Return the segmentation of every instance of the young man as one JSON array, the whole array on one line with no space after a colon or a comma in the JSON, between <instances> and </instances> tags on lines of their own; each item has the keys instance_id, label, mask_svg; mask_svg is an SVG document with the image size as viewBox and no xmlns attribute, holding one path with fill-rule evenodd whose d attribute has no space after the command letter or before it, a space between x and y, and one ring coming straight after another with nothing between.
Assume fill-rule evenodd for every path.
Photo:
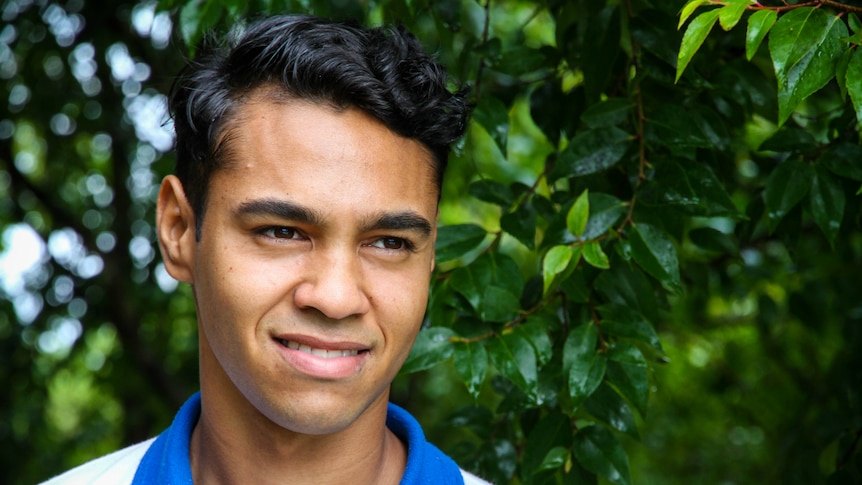
<instances>
[{"instance_id":1,"label":"young man","mask_svg":"<svg viewBox=\"0 0 862 485\"><path fill-rule=\"evenodd\" d=\"M254 23L227 49L206 49L179 79L170 102L177 132L177 175L165 178L158 197L157 234L169 274L192 285L198 312L201 390L182 407L171 426L159 437L83 465L48 483L161 484L485 484L462 470L424 438L419 424L405 411L388 403L389 386L408 354L423 320L434 259L437 204L450 144L463 134L468 110L463 94L447 91L445 71L423 52L417 40L402 29L370 30L308 17L280 16Z\"/></svg>"}]
</instances>

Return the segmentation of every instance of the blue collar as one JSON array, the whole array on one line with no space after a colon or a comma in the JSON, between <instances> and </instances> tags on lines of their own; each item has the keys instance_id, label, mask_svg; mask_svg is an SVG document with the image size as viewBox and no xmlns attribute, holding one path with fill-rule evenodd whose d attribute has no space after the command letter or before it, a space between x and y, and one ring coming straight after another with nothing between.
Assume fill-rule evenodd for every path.
<instances>
[{"instance_id":1,"label":"blue collar","mask_svg":"<svg viewBox=\"0 0 862 485\"><path fill-rule=\"evenodd\" d=\"M200 394L196 393L186 401L175 417L173 422L152 444L142 459L136 472L132 485L193 485L189 456L191 434L199 418L201 407ZM420 425L407 411L389 402L386 426L407 445L408 454L406 467L400 485L463 485L463 478L457 464L432 444L426 441Z\"/></svg>"}]
</instances>

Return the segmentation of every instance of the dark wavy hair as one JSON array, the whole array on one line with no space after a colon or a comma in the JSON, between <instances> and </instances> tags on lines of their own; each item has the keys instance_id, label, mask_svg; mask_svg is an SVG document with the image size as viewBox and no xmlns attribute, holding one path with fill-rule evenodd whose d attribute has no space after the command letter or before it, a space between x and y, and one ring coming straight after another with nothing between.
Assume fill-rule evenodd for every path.
<instances>
[{"instance_id":1,"label":"dark wavy hair","mask_svg":"<svg viewBox=\"0 0 862 485\"><path fill-rule=\"evenodd\" d=\"M463 135L469 111L465 90L450 92L446 70L425 52L418 40L403 27L365 29L354 23L337 22L304 15L281 15L258 20L232 35L228 41L205 40L195 60L190 62L176 80L170 98L170 109L176 132L176 171L196 218L197 236L199 240L211 173L227 164L225 145L231 142L226 132L238 109L253 91L264 87L273 88L277 95L327 104L339 109L356 107L376 118L396 134L419 141L430 151L435 165L435 179L439 193L451 144Z\"/></svg>"}]
</instances>

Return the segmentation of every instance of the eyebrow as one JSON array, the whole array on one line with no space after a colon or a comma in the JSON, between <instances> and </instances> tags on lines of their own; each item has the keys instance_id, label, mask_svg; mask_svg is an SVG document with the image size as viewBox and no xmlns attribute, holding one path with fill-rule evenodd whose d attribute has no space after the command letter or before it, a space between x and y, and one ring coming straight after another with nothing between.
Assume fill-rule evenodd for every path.
<instances>
[{"instance_id":1,"label":"eyebrow","mask_svg":"<svg viewBox=\"0 0 862 485\"><path fill-rule=\"evenodd\" d=\"M397 212L387 212L381 213L369 220L362 228L362 232L368 232L376 230L398 230L415 231L420 233L424 236L429 236L432 231L432 226L430 221L416 212L410 211L401 211Z\"/></svg>"},{"instance_id":2,"label":"eyebrow","mask_svg":"<svg viewBox=\"0 0 862 485\"><path fill-rule=\"evenodd\" d=\"M269 198L246 201L239 205L235 212L240 216L276 216L280 218L312 225L323 225L324 221L324 217L318 212L312 209L287 201Z\"/></svg>"},{"instance_id":3,"label":"eyebrow","mask_svg":"<svg viewBox=\"0 0 862 485\"><path fill-rule=\"evenodd\" d=\"M310 225L325 226L327 222L323 214L313 209L289 201L269 198L251 200L241 203L235 212L240 216L266 215ZM360 228L361 232L368 232L378 230L414 231L429 237L433 228L430 221L415 211L405 210L406 211L382 212L372 216L362 223Z\"/></svg>"}]
</instances>

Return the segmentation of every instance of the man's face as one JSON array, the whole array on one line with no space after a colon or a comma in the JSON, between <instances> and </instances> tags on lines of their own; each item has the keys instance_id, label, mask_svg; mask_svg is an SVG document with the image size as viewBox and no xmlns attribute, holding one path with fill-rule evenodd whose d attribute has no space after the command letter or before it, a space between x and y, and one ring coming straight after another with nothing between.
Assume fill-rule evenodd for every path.
<instances>
[{"instance_id":1,"label":"man's face","mask_svg":"<svg viewBox=\"0 0 862 485\"><path fill-rule=\"evenodd\" d=\"M189 274L196 298L201 336L201 380L206 404L220 411L259 413L287 430L311 434L331 433L353 424L370 407L386 406L389 386L409 352L424 316L434 255L437 192L430 155L418 142L400 137L363 112L352 108L339 112L324 106L297 100L278 104L258 95L240 109L230 135L231 167L213 173L200 241L194 245Z\"/></svg>"}]
</instances>

